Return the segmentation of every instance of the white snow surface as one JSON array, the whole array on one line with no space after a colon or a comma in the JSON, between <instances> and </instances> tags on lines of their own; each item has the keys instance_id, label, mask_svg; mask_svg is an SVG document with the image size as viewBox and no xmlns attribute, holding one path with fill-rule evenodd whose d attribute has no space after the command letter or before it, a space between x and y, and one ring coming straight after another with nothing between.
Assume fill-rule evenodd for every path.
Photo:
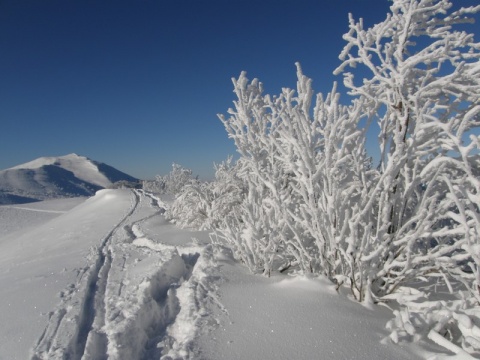
<instances>
[{"instance_id":1,"label":"white snow surface","mask_svg":"<svg viewBox=\"0 0 480 360\"><path fill-rule=\"evenodd\" d=\"M287 359L418 359L431 357L434 353L418 346L394 345L388 339L385 324L392 316L391 311L383 307L368 309L337 292L328 281L321 278L293 277L278 275L267 278L249 274L244 267L234 262L228 252L210 245L208 233L182 230L167 222L162 214L166 205L159 199L138 190L102 190L90 199L64 199L17 206L0 206L0 229L9 229L0 233L0 360L29 359ZM16 218L4 215L14 211L22 213L15 227ZM27 226L29 215L35 220ZM34 217L43 213L43 218Z\"/></svg>"},{"instance_id":2,"label":"white snow surface","mask_svg":"<svg viewBox=\"0 0 480 360\"><path fill-rule=\"evenodd\" d=\"M5 205L0 205L0 238L14 231L21 230L23 232L28 228L40 225L62 214L67 212L75 206L85 201L86 197L74 197L76 198L57 199L47 200L40 202L36 202L23 204Z\"/></svg>"},{"instance_id":3,"label":"white snow surface","mask_svg":"<svg viewBox=\"0 0 480 360\"><path fill-rule=\"evenodd\" d=\"M42 157L26 163L15 166L6 170L19 169L37 169L47 165L56 165L64 169L72 172L77 178L86 182L94 184L104 188L111 185L111 181L103 174L99 171L97 165L91 160L89 158L72 153L64 156L52 157Z\"/></svg>"}]
</instances>

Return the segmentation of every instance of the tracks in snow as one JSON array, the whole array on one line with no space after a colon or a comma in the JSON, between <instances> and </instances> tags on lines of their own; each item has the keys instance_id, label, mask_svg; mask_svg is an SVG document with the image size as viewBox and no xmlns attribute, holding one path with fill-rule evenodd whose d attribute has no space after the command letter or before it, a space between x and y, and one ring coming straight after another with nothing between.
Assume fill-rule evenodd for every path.
<instances>
[{"instance_id":1,"label":"tracks in snow","mask_svg":"<svg viewBox=\"0 0 480 360\"><path fill-rule=\"evenodd\" d=\"M191 357L193 348L192 341L198 328L194 327L204 321L207 305L214 296L215 290L211 276L214 266L212 253L209 247L197 247L183 248L180 253L177 248L152 241L143 235L138 224L162 212L154 198L150 202L142 192L132 190L132 205L128 213L103 239L98 247L92 250L88 258L89 265L79 271L77 283L72 285L61 294L61 303L50 315L46 329L33 349L32 360L53 359L115 359L142 360L175 358L186 359Z\"/></svg>"},{"instance_id":2,"label":"tracks in snow","mask_svg":"<svg viewBox=\"0 0 480 360\"><path fill-rule=\"evenodd\" d=\"M105 310L103 306L105 291L109 273L111 268L111 260L112 256L109 247L113 243L113 238L124 224L128 222L137 209L140 203L140 198L138 193L132 192L134 199L132 207L125 217L111 230L103 240L99 248L95 263L91 269L79 317L78 329L75 337L70 345L73 359L81 359L86 352L87 342L90 338L89 347L91 354L87 353L93 359L101 359L100 355L102 350L106 348L106 340L104 335L94 330L104 325Z\"/></svg>"},{"instance_id":3,"label":"tracks in snow","mask_svg":"<svg viewBox=\"0 0 480 360\"><path fill-rule=\"evenodd\" d=\"M88 337L95 319L101 309L98 305L102 296L102 279L104 283L109 271L110 263L107 259L109 254L108 247L111 243L114 236L135 212L139 206L140 200L139 196L136 192L132 192L132 205L129 211L119 223L100 241L100 245L91 249L87 259L87 266L77 272L78 281L61 294L62 302L50 315L49 321L45 330L34 349L32 359L70 359L74 360L83 358Z\"/></svg>"}]
</instances>

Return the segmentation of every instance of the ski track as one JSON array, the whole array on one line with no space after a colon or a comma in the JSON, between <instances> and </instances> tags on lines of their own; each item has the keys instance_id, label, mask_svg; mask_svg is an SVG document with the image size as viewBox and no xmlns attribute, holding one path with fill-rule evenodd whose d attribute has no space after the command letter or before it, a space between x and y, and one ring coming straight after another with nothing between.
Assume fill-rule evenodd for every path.
<instances>
[{"instance_id":1,"label":"ski track","mask_svg":"<svg viewBox=\"0 0 480 360\"><path fill-rule=\"evenodd\" d=\"M69 286L60 294L61 302L49 315L47 326L32 350L31 360L60 359L70 360L105 359L145 360L160 359L190 359L194 355L192 342L199 325L205 321L208 303L221 307L215 296L215 279L210 275L215 266L211 247L175 247L150 240L142 233L139 224L164 212L165 205L161 200L142 191L132 190L132 205L125 217L101 240L99 246L91 250L85 267L78 270L76 283ZM150 207L148 216L144 214L145 207ZM210 321L203 331L215 323ZM206 259L196 266L202 256ZM182 329L182 324L188 324L186 330ZM176 293L181 292L181 300Z\"/></svg>"}]
</instances>

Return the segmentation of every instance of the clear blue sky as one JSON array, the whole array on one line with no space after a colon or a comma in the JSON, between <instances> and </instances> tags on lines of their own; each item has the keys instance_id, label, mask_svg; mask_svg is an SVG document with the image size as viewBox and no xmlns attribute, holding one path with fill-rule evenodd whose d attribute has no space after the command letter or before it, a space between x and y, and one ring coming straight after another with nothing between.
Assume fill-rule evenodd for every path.
<instances>
[{"instance_id":1,"label":"clear blue sky","mask_svg":"<svg viewBox=\"0 0 480 360\"><path fill-rule=\"evenodd\" d=\"M348 31L348 13L352 12L356 18L363 17L369 26L384 19L389 7L388 0L297 0L168 0L1 0L0 8L0 170L43 156L65 155L74 152L111 165L136 177L147 178L170 171L172 162L180 163L205 178L213 176L213 162L219 162L236 152L216 114L226 112L234 99L231 80L245 70L250 78L260 78L268 93L278 93L281 87L296 87L295 62L300 60L305 74L313 79L315 91L327 92L336 78L331 73L339 63L338 55L344 45L342 34Z\"/></svg>"}]
</instances>

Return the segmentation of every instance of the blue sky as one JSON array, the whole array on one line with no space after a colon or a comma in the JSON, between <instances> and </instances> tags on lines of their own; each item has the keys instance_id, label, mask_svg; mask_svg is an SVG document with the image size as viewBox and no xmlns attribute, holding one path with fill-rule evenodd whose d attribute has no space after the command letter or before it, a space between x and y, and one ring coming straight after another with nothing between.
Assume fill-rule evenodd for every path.
<instances>
[{"instance_id":1,"label":"blue sky","mask_svg":"<svg viewBox=\"0 0 480 360\"><path fill-rule=\"evenodd\" d=\"M288 0L139 0L1 0L0 8L0 170L43 156L65 155L74 152L111 165L136 177L148 178L169 172L173 161L191 169L203 178L213 177L213 163L222 161L236 150L216 115L226 112L234 99L231 80L245 70L250 78L260 78L268 93L278 93L282 87L296 87L295 62L300 60L305 74L313 79L315 91L327 92L335 80L341 82L341 77L333 77L332 72L339 63L338 55L345 44L341 37L348 29L348 13L352 12L356 18L363 17L368 26L383 20L388 10L389 2L385 0L292 1Z\"/></svg>"}]
</instances>

